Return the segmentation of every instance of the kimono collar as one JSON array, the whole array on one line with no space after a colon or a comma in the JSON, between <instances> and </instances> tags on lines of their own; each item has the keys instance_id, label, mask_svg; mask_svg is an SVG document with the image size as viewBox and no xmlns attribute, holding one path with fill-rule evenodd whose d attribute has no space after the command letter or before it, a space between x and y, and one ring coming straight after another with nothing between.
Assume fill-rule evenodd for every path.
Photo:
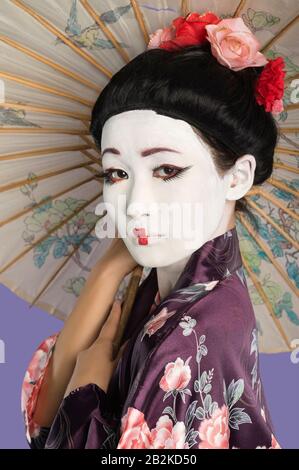
<instances>
[{"instance_id":1,"label":"kimono collar","mask_svg":"<svg viewBox=\"0 0 299 470\"><path fill-rule=\"evenodd\" d=\"M161 301L159 293L157 275L157 268L153 267L148 275L139 287L126 330L124 341L140 328L142 322L146 321L154 314L158 314L162 307L167 306L169 310L177 309L189 302L190 304L197 301L209 293L215 286L220 281L237 272L238 276L243 280L244 276L242 268L242 262L236 226L213 239L208 241L192 253L171 292Z\"/></svg>"},{"instance_id":2,"label":"kimono collar","mask_svg":"<svg viewBox=\"0 0 299 470\"><path fill-rule=\"evenodd\" d=\"M192 284L201 283L206 283L212 281L224 279L237 270L242 266L242 260L239 245L239 241L236 226L222 234L208 241L191 254L172 291L184 288ZM156 279L157 277L156 268L154 268Z\"/></svg>"},{"instance_id":3,"label":"kimono collar","mask_svg":"<svg viewBox=\"0 0 299 470\"><path fill-rule=\"evenodd\" d=\"M177 326L183 315L187 315L191 308L212 291L220 281L227 278L237 272L238 276L242 275L242 263L236 226L204 244L191 254L173 289L161 302L153 304L153 300L157 297L158 288L156 268L152 268L148 276L141 285L135 301L130 320L127 325L124 341L132 335L132 340L125 354L131 354L130 370L132 381L130 389L124 396L124 409L133 400L133 396L137 394L138 382L142 383L143 378L148 369L149 359L159 345ZM145 348L142 357L139 353L134 354L134 345L140 345L141 342ZM127 367L122 367L121 379L124 384L127 379ZM148 310L152 304L150 311Z\"/></svg>"}]
</instances>

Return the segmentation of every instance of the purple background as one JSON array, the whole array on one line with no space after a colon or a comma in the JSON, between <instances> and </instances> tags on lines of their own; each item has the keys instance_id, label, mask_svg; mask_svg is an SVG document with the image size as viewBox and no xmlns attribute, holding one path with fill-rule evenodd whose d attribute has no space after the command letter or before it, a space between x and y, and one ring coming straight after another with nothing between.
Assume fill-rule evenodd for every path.
<instances>
[{"instance_id":1,"label":"purple background","mask_svg":"<svg viewBox=\"0 0 299 470\"><path fill-rule=\"evenodd\" d=\"M45 312L34 307L30 309L26 303L0 284L0 337L5 343L6 362L0 365L1 398L0 403L0 448L28 448L26 440L20 405L21 386L26 369L33 353L42 340L62 328L63 323ZM299 418L299 363L295 364L291 362L289 352L279 354L260 354L260 363L262 378L268 404L275 429L275 435L283 448L299 448L299 434L298 430Z\"/></svg>"}]
</instances>

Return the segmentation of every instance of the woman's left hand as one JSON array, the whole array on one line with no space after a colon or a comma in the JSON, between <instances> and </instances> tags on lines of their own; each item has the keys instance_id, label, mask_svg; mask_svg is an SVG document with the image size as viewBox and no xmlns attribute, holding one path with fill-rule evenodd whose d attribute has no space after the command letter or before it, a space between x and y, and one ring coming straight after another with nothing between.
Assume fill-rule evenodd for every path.
<instances>
[{"instance_id":1,"label":"woman's left hand","mask_svg":"<svg viewBox=\"0 0 299 470\"><path fill-rule=\"evenodd\" d=\"M119 350L117 356L113 360L114 348L113 343L116 339L121 313L121 303L117 299L113 304L110 312L104 324L101 329L100 335L88 349L82 351L78 354L76 364L70 381L68 384L64 397L66 397L72 390L90 383L94 383L107 393L108 386L114 370L128 341L123 344Z\"/></svg>"}]
</instances>

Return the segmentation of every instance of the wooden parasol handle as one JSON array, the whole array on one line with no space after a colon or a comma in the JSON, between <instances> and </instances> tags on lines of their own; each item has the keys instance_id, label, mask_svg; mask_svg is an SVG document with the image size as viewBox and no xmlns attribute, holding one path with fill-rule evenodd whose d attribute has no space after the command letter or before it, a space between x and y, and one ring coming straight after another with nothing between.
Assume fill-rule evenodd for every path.
<instances>
[{"instance_id":1,"label":"wooden parasol handle","mask_svg":"<svg viewBox=\"0 0 299 470\"><path fill-rule=\"evenodd\" d=\"M114 342L114 356L115 358L122 344L122 340L125 328L131 312L132 308L137 292L141 275L142 277L143 267L139 265L132 271L131 277L126 291L126 292L124 301L122 305L122 311L120 320L118 333L116 338Z\"/></svg>"}]
</instances>

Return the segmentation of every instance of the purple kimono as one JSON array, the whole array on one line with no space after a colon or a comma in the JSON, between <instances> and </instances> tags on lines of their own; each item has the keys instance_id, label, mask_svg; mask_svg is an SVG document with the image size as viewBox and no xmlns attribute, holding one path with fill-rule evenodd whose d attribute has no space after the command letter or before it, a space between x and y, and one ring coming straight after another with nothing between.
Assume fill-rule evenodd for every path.
<instances>
[{"instance_id":1,"label":"purple kimono","mask_svg":"<svg viewBox=\"0 0 299 470\"><path fill-rule=\"evenodd\" d=\"M243 270L236 227L209 241L192 253L173 290L161 302L158 288L156 268L152 268L149 274L139 286L131 315L125 331L124 340L130 339L114 372L106 394L98 385L92 383L78 388L63 399L51 428L41 427L32 419L38 393L59 332L46 339L36 351L25 375L22 393L22 405L28 443L31 448L85 448L94 449L137 448L158 449L255 448L280 448L274 435L273 427L265 399L259 371L257 332L256 321Z\"/></svg>"}]
</instances>

